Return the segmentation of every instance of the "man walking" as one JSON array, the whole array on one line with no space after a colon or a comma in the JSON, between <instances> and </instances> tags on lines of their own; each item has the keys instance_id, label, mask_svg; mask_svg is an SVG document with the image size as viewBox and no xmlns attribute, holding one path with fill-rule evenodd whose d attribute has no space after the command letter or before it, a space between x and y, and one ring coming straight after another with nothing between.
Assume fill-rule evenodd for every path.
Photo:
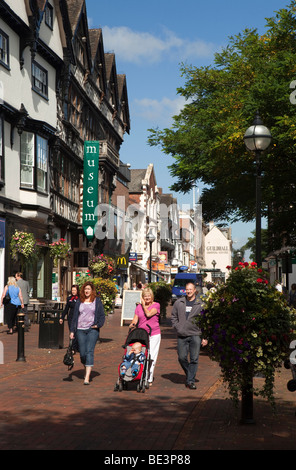
<instances>
[{"instance_id":1,"label":"man walking","mask_svg":"<svg viewBox=\"0 0 296 470\"><path fill-rule=\"evenodd\" d=\"M19 272L15 273L15 277L17 284L21 291L24 305L23 312L25 315L24 320L25 328L28 329L30 325L30 324L29 320L27 311L28 313L27 307L29 303L29 293L30 291L29 282L24 280L23 277L23 273Z\"/></svg>"},{"instance_id":2,"label":"man walking","mask_svg":"<svg viewBox=\"0 0 296 470\"><path fill-rule=\"evenodd\" d=\"M195 284L189 281L186 285L186 296L179 299L174 303L171 316L172 324L176 331L178 336L178 360L186 375L186 387L190 389L196 389L195 382L196 373L198 368L198 361L201 346L207 346L207 340L201 338L201 332L195 322L196 317L200 314L202 302L197 292Z\"/></svg>"}]
</instances>

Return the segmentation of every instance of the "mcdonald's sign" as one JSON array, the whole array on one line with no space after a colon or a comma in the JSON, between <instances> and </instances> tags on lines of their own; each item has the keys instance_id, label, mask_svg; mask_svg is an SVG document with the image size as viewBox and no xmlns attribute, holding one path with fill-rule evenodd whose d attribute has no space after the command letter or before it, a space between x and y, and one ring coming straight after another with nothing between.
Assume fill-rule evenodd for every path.
<instances>
[{"instance_id":1,"label":"mcdonald's sign","mask_svg":"<svg viewBox=\"0 0 296 470\"><path fill-rule=\"evenodd\" d=\"M116 262L116 266L119 268L127 268L128 266L128 260L126 255L121 255L123 256L118 256Z\"/></svg>"}]
</instances>

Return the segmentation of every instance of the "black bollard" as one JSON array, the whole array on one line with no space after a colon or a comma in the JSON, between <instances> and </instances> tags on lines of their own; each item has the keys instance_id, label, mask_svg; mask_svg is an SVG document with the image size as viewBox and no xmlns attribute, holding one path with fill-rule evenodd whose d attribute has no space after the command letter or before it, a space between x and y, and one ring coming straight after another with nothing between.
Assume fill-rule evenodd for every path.
<instances>
[{"instance_id":1,"label":"black bollard","mask_svg":"<svg viewBox=\"0 0 296 470\"><path fill-rule=\"evenodd\" d=\"M17 316L18 320L18 340L17 357L16 361L21 362L26 362L25 356L24 353L24 331L25 327L24 322L25 314L20 312Z\"/></svg>"}]
</instances>

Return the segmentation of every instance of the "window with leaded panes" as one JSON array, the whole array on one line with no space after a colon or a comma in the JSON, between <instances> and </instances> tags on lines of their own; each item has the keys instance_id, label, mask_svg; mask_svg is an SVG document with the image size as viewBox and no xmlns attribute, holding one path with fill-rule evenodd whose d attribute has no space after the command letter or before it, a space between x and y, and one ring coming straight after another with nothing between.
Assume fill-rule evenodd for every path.
<instances>
[{"instance_id":1,"label":"window with leaded panes","mask_svg":"<svg viewBox=\"0 0 296 470\"><path fill-rule=\"evenodd\" d=\"M41 95L46 98L48 98L48 72L44 68L34 61L32 63L32 89Z\"/></svg>"},{"instance_id":2,"label":"window with leaded panes","mask_svg":"<svg viewBox=\"0 0 296 470\"><path fill-rule=\"evenodd\" d=\"M0 28L0 64L4 65L5 67L9 67L9 38Z\"/></svg>"}]
</instances>

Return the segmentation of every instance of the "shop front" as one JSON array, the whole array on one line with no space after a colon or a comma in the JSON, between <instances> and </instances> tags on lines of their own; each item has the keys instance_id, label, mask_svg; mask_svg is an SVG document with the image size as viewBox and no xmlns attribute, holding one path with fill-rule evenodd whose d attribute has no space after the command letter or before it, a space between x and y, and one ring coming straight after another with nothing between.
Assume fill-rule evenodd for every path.
<instances>
[{"instance_id":1,"label":"shop front","mask_svg":"<svg viewBox=\"0 0 296 470\"><path fill-rule=\"evenodd\" d=\"M29 282L30 288L30 297L39 300L51 299L52 273L52 261L49 255L49 243L47 225L38 223L34 219L28 223L28 220L19 219L8 216L5 220L6 231L5 236L5 257L4 280L4 285L6 284L9 276L14 276L16 272L23 272L23 278ZM36 242L33 256L25 257L20 250L13 258L11 251L12 238L16 232L21 233L25 233L32 234Z\"/></svg>"}]
</instances>

